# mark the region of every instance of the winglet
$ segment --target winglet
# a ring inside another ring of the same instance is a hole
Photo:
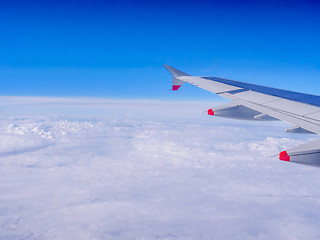
[[[185,82],[180,79],[177,78],[184,76],[189,76],[189,75],[183,72],[172,67],[167,65],[163,65],[173,76],[173,80],[172,89],[173,91],[177,91],[181,86],[181,85],[185,83]]]

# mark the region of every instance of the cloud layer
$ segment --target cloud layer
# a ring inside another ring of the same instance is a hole
[[[320,219],[319,169],[305,166],[281,162],[271,156],[283,150],[316,138],[315,136],[293,135],[284,132],[285,123],[260,123],[237,121],[211,117],[200,113],[213,105],[207,103],[195,102],[120,101],[103,99],[66,99],[1,97],[0,150],[0,239],[182,239],[315,239],[320,237],[319,223]]]

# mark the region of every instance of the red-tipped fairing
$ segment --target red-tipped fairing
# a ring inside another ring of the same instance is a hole
[[[279,159],[283,161],[287,161],[290,162],[290,157],[287,152],[288,151],[284,151],[279,154]]]
[[[208,109],[208,115],[212,115],[213,116],[214,115],[214,111],[212,109]]]

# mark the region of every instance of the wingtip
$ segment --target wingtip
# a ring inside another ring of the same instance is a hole
[[[165,65],[164,63],[163,67],[166,68],[169,72],[171,67],[169,65]]]
[[[190,76],[189,75],[175,68],[168,65],[162,65],[175,77],[186,76]]]

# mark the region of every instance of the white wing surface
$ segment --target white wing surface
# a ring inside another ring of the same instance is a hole
[[[173,85],[172,90],[178,90],[183,83],[188,83],[221,96],[232,101],[232,103],[225,106],[214,109],[209,109],[207,114],[237,119],[254,120],[283,120],[296,126],[287,130],[287,132],[300,133],[311,133],[320,134],[320,96],[318,96],[273,88],[216,77],[208,77],[190,76],[170,66],[164,65],[173,75]],[[300,146],[294,149],[281,152],[279,156],[281,160],[316,166],[320,166],[320,140]]]

